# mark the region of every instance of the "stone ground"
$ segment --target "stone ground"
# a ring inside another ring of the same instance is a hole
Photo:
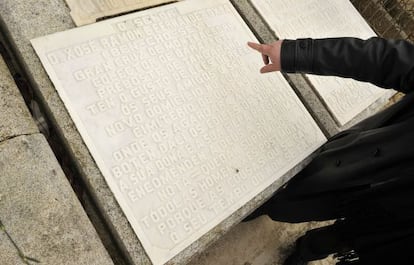
[[[44,137],[37,131],[17,90],[5,88],[10,86],[10,79],[2,61],[0,60],[0,125],[0,259],[0,265],[37,264],[21,258],[20,254],[39,259],[44,264],[94,264],[86,260],[93,260],[98,264],[112,264],[102,247],[79,202],[75,201],[71,204],[77,207],[65,206],[62,202],[76,199]],[[310,229],[325,224],[317,223],[289,224],[271,221],[268,217],[262,217],[253,221],[237,225],[204,252],[193,258],[188,265],[275,265],[282,264],[283,260],[290,252],[295,239]],[[47,207],[37,211],[33,211],[33,205],[38,206],[33,198],[47,200],[49,204],[56,207]],[[46,189],[38,194],[26,192],[34,185],[40,181],[44,181]],[[328,265],[336,263],[331,257],[324,260],[312,263],[312,265]],[[72,253],[68,250],[76,239],[74,235],[80,239]],[[73,216],[73,210],[79,218],[68,220],[68,216]],[[25,169],[22,169],[22,161],[26,161]],[[84,262],[77,261],[83,254]],[[55,170],[41,171],[46,168]],[[53,227],[48,223],[53,220]],[[21,194],[16,193],[22,188]],[[22,249],[16,248],[15,243]],[[82,227],[78,226],[82,220]],[[67,260],[62,262],[64,256]]]

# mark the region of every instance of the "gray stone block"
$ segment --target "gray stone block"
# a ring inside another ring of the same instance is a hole
[[[0,121],[1,119],[0,128],[0,142],[19,135],[36,133],[38,130],[32,118],[14,81],[6,65],[1,56],[0,57]]]
[[[108,265],[113,264],[78,200],[49,147],[43,135],[38,134],[27,136],[20,136],[0,143],[0,204],[0,218],[4,228],[0,235],[2,244],[9,250],[5,253],[0,252],[0,259],[3,264],[19,264],[24,260],[21,256],[38,260],[42,264],[63,264]],[[22,264],[33,264],[29,261]],[[20,250],[23,255],[18,255]]]
[[[0,231],[0,257],[3,265],[23,265],[25,264],[23,260],[19,257],[18,252],[14,245],[13,244],[10,240],[5,231]]]

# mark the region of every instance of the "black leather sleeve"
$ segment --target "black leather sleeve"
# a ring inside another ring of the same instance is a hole
[[[321,75],[328,75],[352,78],[361,81],[369,82],[384,88],[392,88],[405,93],[414,91],[414,45],[404,40],[388,40],[375,37],[367,40],[363,40],[355,38],[306,39],[290,40],[284,40],[281,50],[281,64],[282,70],[289,73],[297,72]]]

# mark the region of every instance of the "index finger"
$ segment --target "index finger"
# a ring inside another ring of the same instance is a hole
[[[253,49],[254,49],[263,54],[268,55],[269,55],[270,52],[269,45],[261,44],[252,42],[248,42],[248,46],[252,48]]]

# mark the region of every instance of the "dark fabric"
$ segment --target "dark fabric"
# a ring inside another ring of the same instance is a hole
[[[350,263],[344,255],[341,264],[412,264],[405,261],[414,258],[414,161],[414,93],[410,93],[414,88],[414,46],[408,42],[375,38],[364,40],[352,38],[338,38],[334,39],[305,39],[284,41],[282,47],[281,61],[283,72],[299,72],[347,77],[369,82],[385,88],[392,88],[408,93],[402,100],[391,107],[332,137],[320,149],[313,161],[267,202],[253,213],[248,219],[267,213],[273,220],[291,222],[318,221],[343,218],[344,222],[342,232],[360,257],[359,263]]]
[[[283,71],[288,72],[301,72],[322,75],[329,75],[347,77],[362,81],[369,82],[385,88],[392,88],[405,93],[412,91],[414,83],[414,67],[413,63],[414,51],[411,43],[403,40],[389,40],[375,37],[367,40],[363,40],[355,38],[308,39],[301,39],[294,41],[290,40],[286,40],[282,43],[281,52],[281,66]]]

